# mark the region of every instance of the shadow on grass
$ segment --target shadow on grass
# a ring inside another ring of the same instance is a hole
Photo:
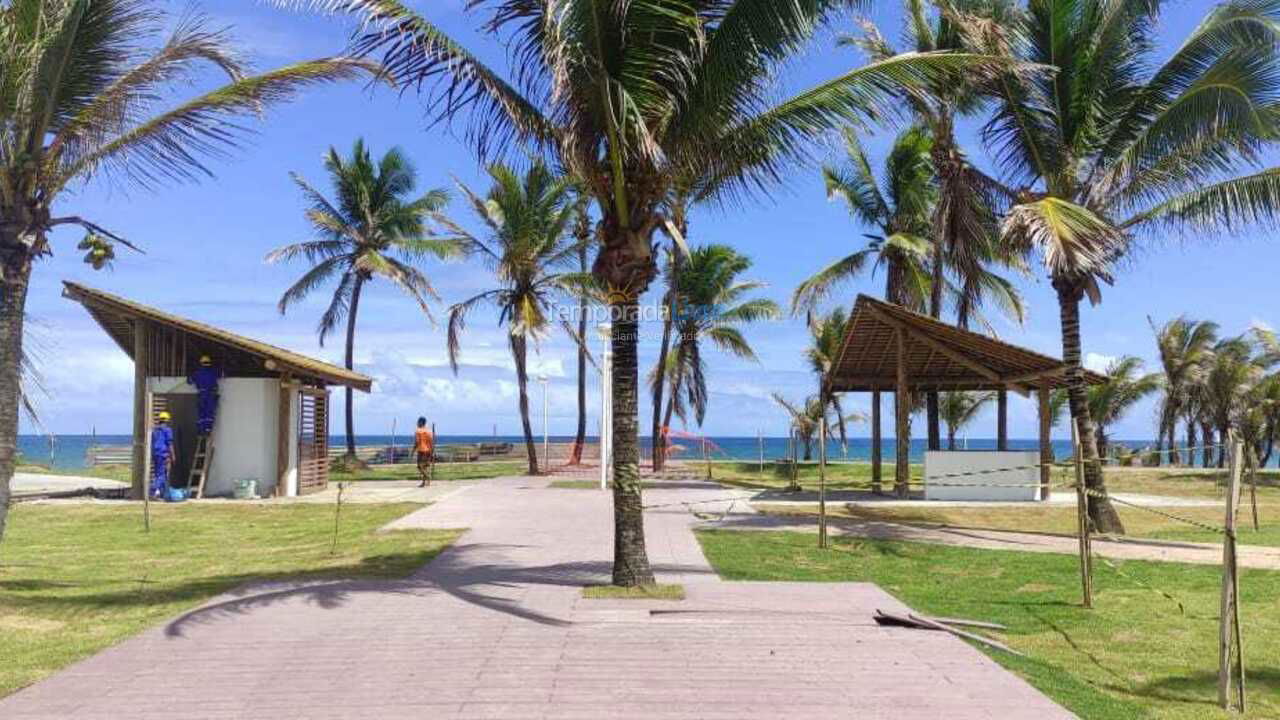
[[[1134,694],[1173,701],[1216,706],[1218,675],[1216,671],[1198,671],[1183,675],[1168,676],[1137,686],[1129,691]],[[1274,668],[1246,669],[1246,694],[1254,694],[1268,690],[1259,688],[1259,684],[1271,688],[1280,687],[1280,670]]]

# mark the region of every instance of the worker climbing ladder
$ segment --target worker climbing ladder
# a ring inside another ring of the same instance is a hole
[[[205,484],[207,480],[213,456],[213,450],[212,435],[200,434],[197,438],[189,474],[187,486],[189,497],[197,499],[202,497]]]

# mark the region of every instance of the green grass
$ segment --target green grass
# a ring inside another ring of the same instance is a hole
[[[656,584],[631,587],[621,587],[609,585],[603,585],[587,586],[583,588],[583,597],[589,599],[643,599],[666,600],[685,600],[685,592],[683,586],[679,584]]]
[[[1095,567],[1095,610],[1081,609],[1078,568],[1072,556],[980,550],[909,543],[834,538],[831,551],[817,550],[813,534],[718,531],[698,532],[702,547],[721,576],[728,580],[871,581],[923,613],[1003,622],[1010,630],[996,635],[1030,657],[1024,660],[992,650],[989,654],[1067,708],[1089,720],[1130,720],[1134,718],[1197,720],[1232,717],[1216,708],[1218,608],[1221,576],[1217,568],[1152,562],[1114,562],[1120,573],[1100,560]],[[1240,581],[1251,718],[1280,718],[1280,572],[1244,570]],[[1167,591],[1186,607],[1184,615],[1176,604],[1151,588]]]
[[[712,478],[717,482],[740,487],[766,489],[783,489],[791,485],[788,477],[775,471],[774,464],[766,460],[763,473],[756,462],[721,462],[712,463]],[[828,463],[826,471],[827,488],[831,490],[860,489],[867,487],[871,481],[871,464],[860,462],[841,463]],[[800,462],[797,471],[798,484],[805,490],[817,490],[819,481],[818,462]],[[886,489],[891,489],[893,481],[893,467],[890,461],[883,465],[882,482]],[[690,462],[689,467],[697,469],[700,473],[705,471],[705,464]],[[911,465],[913,476],[922,473],[921,465]]]
[[[438,463],[435,467],[433,481],[448,481],[486,478],[513,475],[523,475],[527,470],[527,462],[523,460],[512,461],[490,461],[466,463]],[[331,482],[421,481],[415,464],[399,464],[392,466],[379,466],[356,472],[332,471],[329,478]]]
[[[424,564],[458,536],[456,531],[405,531],[374,533],[378,527],[418,508],[420,504],[370,505],[351,504],[343,506],[336,554],[330,554],[335,513],[330,505],[152,504],[152,532],[143,533],[139,504],[95,505],[51,505],[17,504],[12,509],[0,553],[0,697],[222,593],[250,581],[332,577],[401,578]]]

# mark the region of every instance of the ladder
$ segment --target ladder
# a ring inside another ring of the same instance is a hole
[[[201,433],[197,438],[188,480],[187,487],[191,498],[197,499],[202,498],[204,486],[207,479],[213,455],[213,445],[211,441],[211,435]]]

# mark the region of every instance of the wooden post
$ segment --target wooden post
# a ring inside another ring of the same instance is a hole
[[[289,441],[292,410],[291,412],[289,374],[284,374],[280,377],[279,386],[277,436],[277,481],[275,491],[276,497],[286,497],[288,493],[289,451]]]
[[[759,467],[759,473],[763,476],[764,470],[764,452],[762,432],[759,428],[757,433],[758,437]]]
[[[1255,448],[1249,448],[1247,456],[1247,465],[1249,477],[1251,510],[1253,526],[1255,532],[1260,530],[1257,499],[1256,493],[1257,487],[1257,478],[1260,462]]]
[[[131,494],[133,498],[147,500],[149,479],[147,464],[149,452],[147,386],[147,380],[149,373],[149,326],[146,320],[137,317],[132,322],[134,345],[135,384],[134,390],[132,464],[131,469]]]
[[[1090,527],[1088,516],[1088,504],[1089,500],[1085,485],[1085,477],[1078,425],[1073,419],[1072,426],[1072,438],[1077,496],[1077,520],[1079,543],[1079,561],[1082,584],[1082,603],[1084,608],[1092,608],[1091,567]]]
[[[1219,704],[1225,709],[1232,709],[1232,686],[1234,683],[1240,712],[1245,712],[1244,660],[1239,615],[1239,590],[1236,539],[1236,519],[1241,487],[1241,477],[1243,469],[1243,444],[1234,430],[1228,431],[1226,440],[1230,451],[1230,469],[1228,491],[1226,497],[1223,552],[1223,572],[1220,611],[1219,656]]]
[[[826,486],[825,479],[827,432],[827,424],[824,407],[824,413],[820,420],[819,433],[820,437],[819,458],[819,532],[818,547],[825,550],[828,546],[826,506]]]
[[[149,485],[152,471],[149,442],[153,426],[153,395],[148,390],[145,394],[144,415],[144,435],[147,439],[143,465],[147,485],[144,488],[142,499],[144,507],[144,531],[149,533],[151,528],[149,504],[150,500],[150,490]]]
[[[872,392],[871,407],[871,466],[872,490],[874,494],[882,494],[882,459],[881,410],[881,393],[878,389]]]
[[[791,475],[790,480],[790,487],[793,489],[799,489],[798,476],[799,440],[797,431],[792,429],[792,452],[790,468]]]
[[[707,439],[704,435],[702,439],[702,447],[705,465],[706,465],[706,478],[709,480],[713,479],[709,448]]]
[[[1039,427],[1041,500],[1047,502],[1050,498],[1051,466],[1054,460],[1050,436],[1051,430],[1051,421],[1049,405],[1050,395],[1050,389],[1047,383],[1043,383],[1037,392],[1039,409]]]
[[[896,418],[895,443],[895,490],[899,497],[906,498],[909,492],[910,408],[909,390],[906,363],[906,339],[902,329],[895,329],[896,353],[896,364],[895,409]]]
[[[997,451],[1008,451],[1008,394],[1006,389],[1002,388],[997,392],[997,408],[998,412],[997,423]]]

